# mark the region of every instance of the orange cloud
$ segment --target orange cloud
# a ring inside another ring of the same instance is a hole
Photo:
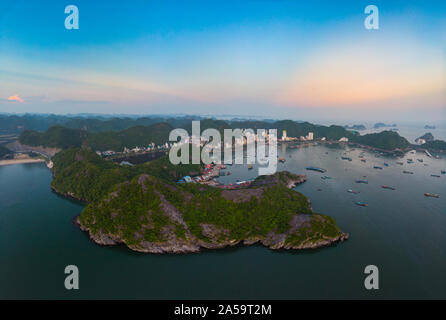
[[[352,45],[326,47],[315,53],[292,77],[278,96],[278,102],[284,105],[293,106],[327,107],[352,106],[356,107],[360,105],[387,108],[390,104],[404,108],[419,102],[421,96],[425,99],[430,97],[431,103],[436,106],[444,105],[442,101],[445,77],[444,72],[441,68],[443,58],[441,50],[424,47],[418,43],[412,44],[383,42],[376,45],[368,45],[360,42]]]
[[[8,98],[9,101],[13,101],[21,103],[24,103],[24,100],[17,94],[14,95],[9,97]]]

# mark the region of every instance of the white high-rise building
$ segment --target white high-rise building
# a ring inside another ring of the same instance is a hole
[[[314,136],[313,132],[309,132],[306,138],[306,140],[311,141],[312,141]]]
[[[283,129],[282,140],[287,140],[287,132],[288,131],[284,130]]]

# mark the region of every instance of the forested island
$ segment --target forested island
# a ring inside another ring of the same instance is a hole
[[[87,148],[70,148],[59,153],[53,158],[54,162],[52,188],[57,193],[87,203],[86,208],[76,220],[81,229],[88,232],[92,240],[101,245],[114,245],[123,243],[133,250],[151,253],[182,253],[197,252],[203,249],[214,249],[241,244],[251,245],[258,242],[272,249],[296,249],[315,248],[346,240],[349,236],[341,231],[333,218],[313,212],[308,198],[290,188],[306,180],[305,176],[282,172],[269,176],[259,176],[249,187],[232,190],[224,190],[200,184],[187,184],[181,185],[174,183],[181,175],[198,173],[201,169],[200,165],[175,166],[170,164],[167,157],[132,167],[123,167],[103,159]]]
[[[353,125],[349,126],[349,125],[344,126],[345,129],[352,130],[357,130],[359,131],[366,130],[366,127],[364,125],[360,124],[358,125]]]
[[[397,124],[388,124],[380,122],[378,123],[376,123],[373,127],[374,129],[385,128],[396,128],[397,126]]]

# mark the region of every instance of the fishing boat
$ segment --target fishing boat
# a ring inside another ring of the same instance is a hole
[[[439,195],[437,194],[425,193],[424,196],[429,197],[439,198]]]
[[[352,158],[348,157],[346,157],[342,156],[341,159],[344,160],[352,161]]]
[[[315,171],[319,172],[324,173],[328,170],[316,167],[307,167],[306,170]]]
[[[404,170],[403,173],[406,174],[413,174],[413,172]]]
[[[389,164],[388,163],[384,163],[384,166],[389,167]]]
[[[359,194],[360,192],[359,191],[355,191],[351,189],[348,189],[347,192],[354,194]]]
[[[359,183],[368,184],[368,180],[359,179],[355,181],[357,182],[355,183]]]
[[[374,166],[374,169],[378,169],[382,170],[383,168],[379,166]]]
[[[413,163],[414,162],[413,159],[407,159],[407,163]]]
[[[386,185],[382,185],[382,187],[383,189],[396,190],[394,187],[391,187]]]
[[[417,158],[418,162],[422,163],[423,161],[423,159],[418,159]]]
[[[356,202],[356,205],[364,207],[367,207],[369,205],[367,203],[361,202],[357,201],[359,202]]]
[[[440,178],[440,175],[432,174],[430,175],[433,177]]]

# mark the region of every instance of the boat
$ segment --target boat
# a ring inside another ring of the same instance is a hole
[[[251,164],[248,165],[248,170],[252,170],[253,169],[253,165]]]
[[[352,158],[348,157],[346,157],[342,156],[341,159],[344,160],[352,161]]]
[[[320,178],[324,180],[330,179],[332,178],[328,176],[324,176]]]
[[[374,169],[378,169],[382,170],[383,168],[379,166],[374,166]]]
[[[421,164],[423,161],[423,159],[417,159]]]
[[[396,190],[394,187],[391,187],[386,185],[382,185],[382,187],[383,189]]]
[[[285,162],[285,158],[282,157],[278,159],[279,162],[284,163]]]
[[[366,163],[366,159],[361,159],[362,162]]]
[[[413,159],[407,159],[407,163],[413,163],[414,162]]]
[[[348,189],[347,192],[354,194],[359,194],[360,192],[359,191],[355,191],[351,189]]]
[[[413,172],[404,170],[403,173],[406,174],[413,174]]]
[[[231,172],[229,170],[226,174],[227,176],[231,175]]]
[[[368,180],[365,180],[359,179],[355,181],[357,182],[355,183],[361,183],[368,184]]]
[[[445,170],[441,170],[441,174],[446,174],[446,171]]]
[[[429,197],[439,198],[439,195],[437,194],[425,193],[424,196]]]
[[[432,174],[430,175],[433,177],[440,178],[441,176],[440,175]]]
[[[319,172],[324,173],[328,170],[316,167],[307,167],[306,170],[315,171]]]
[[[403,165],[403,162],[395,162],[399,165]]]
[[[356,205],[364,207],[367,207],[369,205],[367,203],[361,202],[357,201],[359,202],[356,202]]]
[[[389,164],[388,163],[384,163],[384,166],[389,167]]]

